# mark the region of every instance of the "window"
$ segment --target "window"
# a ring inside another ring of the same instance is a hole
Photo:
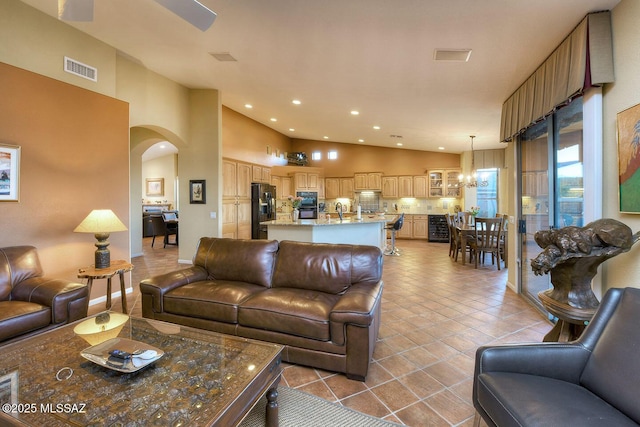
[[[312,160],[317,160],[315,161],[321,160],[322,157],[321,152],[317,151],[316,151],[312,153]]]
[[[336,160],[337,158],[337,151],[329,151],[328,154],[328,159],[331,160]]]
[[[480,209],[480,217],[494,217],[498,210],[498,168],[491,168],[489,169],[480,169],[477,171],[479,180],[485,180],[488,182],[488,186],[484,187],[477,187],[477,205]]]

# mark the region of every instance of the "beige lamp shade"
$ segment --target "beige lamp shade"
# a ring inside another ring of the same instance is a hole
[[[93,210],[74,230],[74,232],[93,233],[97,241],[94,245],[98,248],[95,252],[95,267],[100,269],[110,267],[110,253],[107,248],[109,245],[108,239],[111,232],[125,231],[128,229],[110,209],[104,209],[102,210]]]
[[[108,233],[120,231],[125,231],[128,229],[119,219],[111,209],[101,209],[99,210],[93,210],[74,230],[74,232],[80,232],[97,234],[98,233]]]
[[[113,338],[117,337],[130,317],[128,315],[115,312],[106,312],[100,314],[93,318],[88,319],[75,326],[74,333],[81,337],[91,345],[96,345]]]

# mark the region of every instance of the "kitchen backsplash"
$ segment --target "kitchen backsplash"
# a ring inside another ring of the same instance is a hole
[[[339,200],[347,211],[347,207],[349,212],[355,212],[359,201],[362,212],[373,211],[385,211],[390,214],[398,213],[413,214],[441,214],[451,212],[455,212],[456,205],[461,207],[461,199],[420,199],[414,198],[392,199],[386,199],[378,196],[377,203],[369,201],[369,198],[363,199],[336,199],[327,199],[323,201],[325,205],[325,211],[330,212],[335,212],[335,205]]]

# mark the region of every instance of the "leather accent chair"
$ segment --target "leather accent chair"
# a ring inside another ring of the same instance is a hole
[[[87,284],[75,283],[67,280],[44,277],[36,247],[31,246],[0,247],[0,345],[30,335],[67,324],[86,317],[89,303],[89,293]]]
[[[575,341],[567,343],[548,342],[536,344],[508,345],[481,347],[477,350],[473,390],[473,402],[477,411],[475,425],[480,425],[480,417],[490,426],[578,426],[582,427],[599,426],[637,426],[640,422],[640,406],[637,401],[640,394],[640,358],[638,354],[640,343],[640,289],[630,288],[613,288],[606,293],[594,317],[581,336]]]

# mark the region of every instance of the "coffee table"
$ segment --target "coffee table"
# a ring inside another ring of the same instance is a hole
[[[80,353],[90,345],[74,333],[74,328],[80,321],[0,348],[0,425],[45,426],[149,426],[153,425],[174,426],[230,426],[238,424],[262,396],[267,395],[267,425],[277,426],[277,387],[281,374],[280,357],[282,346],[153,320],[131,317],[117,336],[149,344],[165,352],[158,360],[138,371],[131,373],[122,373],[94,363],[82,357]]]

